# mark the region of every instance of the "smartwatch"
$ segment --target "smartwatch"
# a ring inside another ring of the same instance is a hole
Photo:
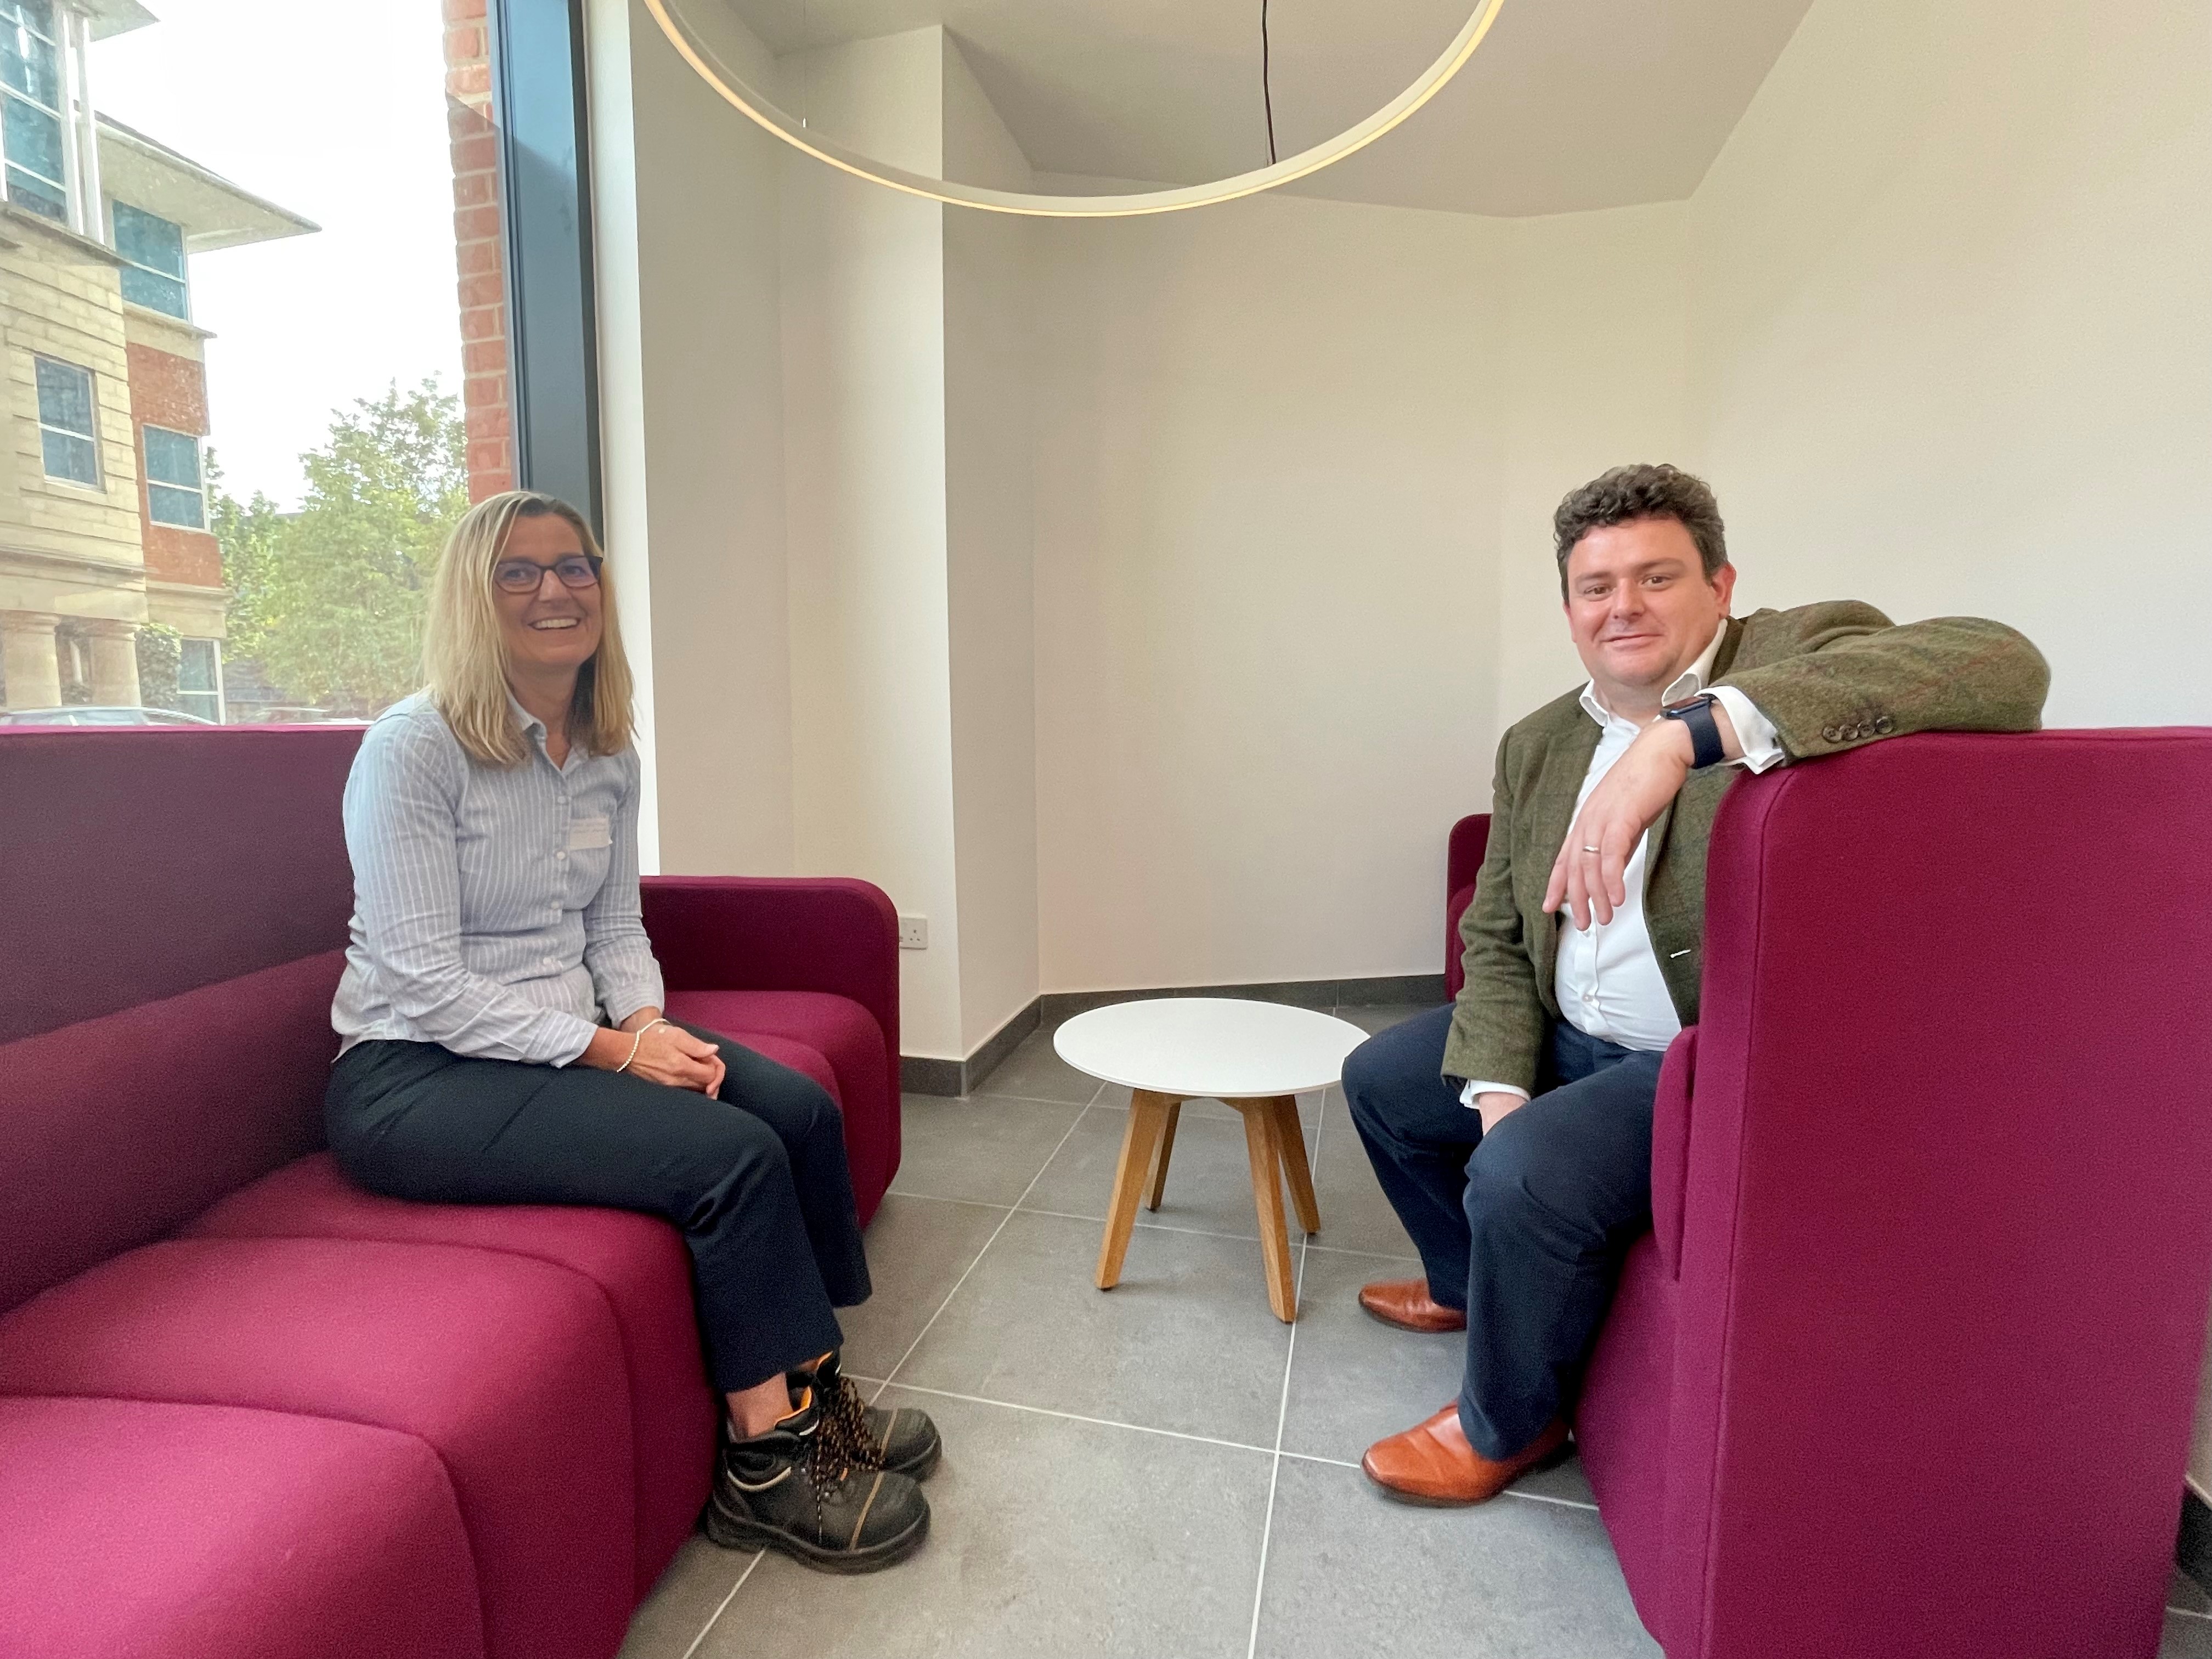
[[[1662,717],[1680,720],[1689,730],[1692,743],[1692,769],[1702,769],[1722,763],[1726,759],[1723,744],[1711,709],[1716,697],[1705,691],[1681,704],[1662,710]]]

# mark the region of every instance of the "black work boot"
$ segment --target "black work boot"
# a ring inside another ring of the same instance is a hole
[[[860,1467],[835,1446],[817,1398],[810,1395],[797,1410],[764,1434],[740,1440],[726,1419],[716,1477],[704,1517],[705,1531],[716,1544],[731,1548],[776,1548],[820,1571],[861,1574],[889,1566],[913,1553],[927,1537],[931,1516],[927,1501],[912,1479],[883,1469]]]
[[[941,1440],[933,1420],[924,1413],[910,1407],[885,1410],[866,1406],[854,1385],[842,1372],[840,1353],[834,1350],[819,1360],[786,1373],[794,1401],[811,1388],[824,1414],[825,1425],[841,1453],[860,1466],[883,1468],[921,1480],[935,1468],[941,1455]]]

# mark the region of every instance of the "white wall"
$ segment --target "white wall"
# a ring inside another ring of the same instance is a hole
[[[2014,622],[2040,644],[2055,669],[2048,718],[2057,725],[2212,721],[2212,686],[2192,599],[2212,573],[2203,503],[2212,490],[2212,18],[2201,2],[2081,8],[2059,0],[1819,0],[1689,205],[1698,453],[1722,500],[1748,603],[1783,605],[1852,594],[1906,617],[1969,611]]]
[[[1481,219],[1291,198],[1260,199],[1192,215],[1038,227],[1036,502],[1038,848],[1043,986],[1059,990],[1438,971],[1443,836],[1452,818],[1486,800],[1495,707],[1501,230]]]
[[[627,0],[595,0],[589,15],[606,540],[647,717],[647,866],[692,872],[783,872],[793,860],[790,664],[786,611],[779,304],[775,242],[759,229],[774,222],[781,144],[731,112],[676,55],[642,8]]]

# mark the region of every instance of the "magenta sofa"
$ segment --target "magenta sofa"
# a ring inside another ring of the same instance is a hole
[[[1673,1659],[2150,1659],[2159,1650],[2212,1269],[2212,731],[2178,729],[1906,738],[1735,784],[1711,839],[1701,1020],[1668,1054],[1654,1121],[1654,1231],[1632,1246],[1575,1419],[1583,1460],[1640,1616]]]
[[[691,1313],[689,1258],[674,1229],[629,1212],[544,1206],[455,1207],[398,1203],[353,1189],[321,1150],[321,1093],[336,1042],[327,1024],[351,900],[338,804],[359,727],[0,730],[0,1650],[13,1659],[606,1659],[622,1643],[629,1613],[692,1528],[706,1494],[716,1412]],[[647,880],[645,908],[675,1012],[811,1073],[840,1099],[863,1219],[874,1212],[899,1160],[896,919],[881,891],[859,881],[674,878]]]

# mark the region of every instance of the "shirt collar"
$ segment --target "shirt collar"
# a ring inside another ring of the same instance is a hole
[[[546,734],[544,723],[528,711],[520,702],[510,687],[507,691],[507,699],[511,711],[516,719],[526,738],[534,738],[542,743]]]
[[[1705,689],[1726,634],[1728,618],[1723,616],[1711,641],[1697,659],[1665,689],[1661,700],[1663,706],[1671,706],[1699,693]],[[1594,680],[1586,683],[1580,694],[1580,707],[1601,728],[1616,718],[1598,697]]]

